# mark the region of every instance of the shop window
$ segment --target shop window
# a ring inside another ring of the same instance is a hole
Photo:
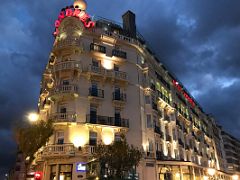
[[[50,168],[50,180],[56,180],[56,165],[51,165]]]
[[[59,180],[72,180],[72,164],[69,164],[65,165],[60,165],[59,170]]]

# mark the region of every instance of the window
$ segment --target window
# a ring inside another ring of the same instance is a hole
[[[147,120],[147,128],[152,128],[152,123],[151,114],[149,114],[146,116]]]
[[[91,123],[95,124],[97,121],[97,107],[91,104],[90,107],[90,123]]]
[[[99,62],[98,61],[93,59],[92,62],[92,66],[97,67],[99,67]]]
[[[67,164],[65,165],[60,165],[59,170],[59,179],[62,180],[72,180],[72,164]]]
[[[119,71],[119,66],[115,64],[114,65],[114,71]]]
[[[57,131],[56,134],[56,141],[54,141],[58,144],[64,144],[64,131]]]
[[[150,104],[151,103],[150,96],[145,96],[145,102],[146,104]]]
[[[69,80],[62,80],[62,85],[69,85],[69,83],[70,85]]]
[[[50,172],[50,180],[55,180],[56,178],[56,165],[51,165],[50,168],[51,169]]]
[[[121,135],[119,134],[115,134],[115,141],[121,141]]]
[[[97,143],[97,133],[92,131],[90,131],[89,136],[89,145],[95,146]]]

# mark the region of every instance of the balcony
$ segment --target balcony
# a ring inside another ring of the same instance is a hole
[[[81,71],[81,65],[80,61],[62,61],[64,62],[60,62],[54,65],[54,72],[63,71],[72,70]]]
[[[105,55],[106,51],[106,47],[93,43],[91,43],[90,46],[90,50],[92,51],[101,52],[99,53],[104,53]]]
[[[163,133],[160,128],[159,126],[155,126],[154,131],[155,133],[159,134],[162,139],[163,137]]]
[[[55,123],[67,123],[76,122],[76,113],[74,112],[68,112],[64,113],[54,113],[50,115],[49,119],[50,119]]]
[[[78,89],[77,85],[71,84],[67,85],[58,85],[55,89],[51,90],[49,96],[55,98],[61,98],[74,97],[78,97]]]
[[[156,159],[159,160],[167,160],[167,159],[166,155],[165,157],[162,151],[156,151]]]
[[[75,156],[75,150],[76,150],[73,144],[56,144],[52,145],[48,145],[43,149],[42,156],[44,158],[49,158],[60,157],[64,157],[64,156],[66,157]]]
[[[104,90],[95,88],[89,88],[89,92],[88,96],[90,97],[94,97],[102,99],[103,97],[104,99]]]
[[[114,79],[116,80],[125,81],[123,82],[127,81],[127,73],[126,72],[118,71],[114,71]]]
[[[128,119],[120,118],[110,117],[106,116],[92,115],[87,115],[86,119],[86,123],[102,125],[109,126],[114,126],[126,128],[129,128],[129,121]]]
[[[127,59],[127,53],[123,51],[115,49],[113,49],[112,52],[112,56],[115,56],[120,58]]]
[[[126,102],[126,100],[127,98],[125,93],[115,92],[114,91],[112,95],[113,97],[113,101],[114,105],[119,107],[123,106]]]
[[[53,51],[62,50],[62,49],[74,47],[83,49],[82,44],[80,39],[76,38],[68,38],[64,39],[54,43],[53,50]]]
[[[105,74],[105,70],[101,67],[97,66],[89,65],[88,70],[87,70],[90,77],[92,78],[96,77],[94,78],[103,78]]]

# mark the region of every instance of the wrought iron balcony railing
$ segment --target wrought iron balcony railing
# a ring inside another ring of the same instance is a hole
[[[104,90],[95,88],[89,88],[89,96],[101,98],[104,98]]]
[[[126,94],[124,93],[117,92],[113,92],[113,100],[119,101],[126,102]]]
[[[112,126],[123,127],[127,127],[128,129],[129,125],[129,121],[128,119],[113,117],[106,116],[92,115],[87,115],[86,119],[86,123],[96,124],[103,125]]]
[[[90,50],[92,51],[96,51],[102,53],[106,53],[106,47],[93,43],[91,43],[90,46]]]
[[[112,50],[112,55],[118,57],[126,59],[127,57],[127,53],[123,51],[115,49]]]

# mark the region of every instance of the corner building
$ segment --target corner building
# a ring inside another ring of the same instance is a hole
[[[215,124],[214,119],[208,116],[191,96],[175,76],[169,73],[164,66],[148,47],[144,39],[136,32],[135,15],[129,11],[123,15],[123,26],[105,19],[98,18],[93,28],[86,28],[78,18],[69,16],[62,19],[58,29],[48,63],[42,79],[39,103],[39,110],[40,118],[47,121],[51,119],[54,123],[54,134],[50,137],[49,142],[36,153],[32,168],[36,171],[41,172],[44,180],[62,179],[66,180],[84,179],[86,175],[84,164],[88,162],[89,158],[94,151],[97,143],[109,144],[118,139],[123,132],[126,136],[128,143],[141,149],[144,156],[137,170],[138,179],[145,180],[197,180],[210,178],[208,172],[210,167],[214,174],[215,179],[231,179],[229,174],[224,173],[225,167],[219,163],[222,159],[216,149],[219,145],[215,143],[213,131]],[[76,6],[70,8],[74,10]]]

